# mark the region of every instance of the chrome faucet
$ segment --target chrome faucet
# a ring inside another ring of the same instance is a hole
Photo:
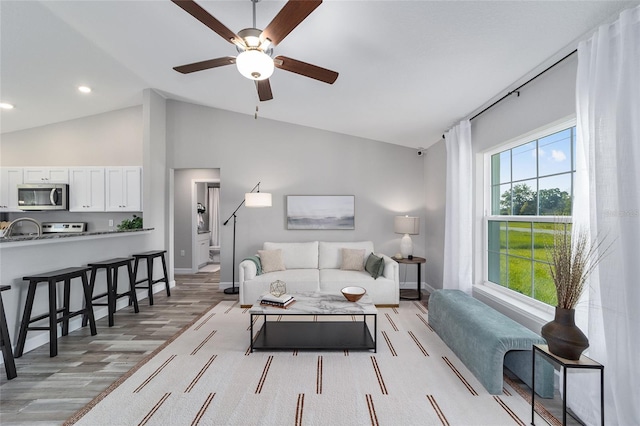
[[[25,221],[31,222],[35,224],[37,228],[38,232],[38,236],[39,238],[42,234],[42,228],[40,223],[34,219],[26,217],[22,218],[18,218],[11,222],[5,230],[4,237],[7,238],[11,237],[12,232],[17,223],[19,223]]]

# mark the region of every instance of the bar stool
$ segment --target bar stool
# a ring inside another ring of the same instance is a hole
[[[134,312],[138,314],[139,310],[133,274],[132,263],[134,259],[133,257],[126,258],[118,258],[102,261],[89,263],[87,266],[91,268],[90,283],[90,291],[92,295],[92,306],[108,306],[108,315],[109,327],[114,326],[114,314],[116,311],[116,303],[118,298],[128,296],[134,307]],[[94,296],[93,294],[97,272],[101,269],[105,269],[107,284],[107,288],[106,292]],[[118,268],[127,266],[129,281],[129,290],[123,293],[118,293]],[[83,316],[82,326],[87,326],[88,317],[85,312]],[[96,303],[95,300],[107,297],[107,302]]]
[[[22,356],[26,340],[27,331],[34,330],[49,330],[50,357],[56,356],[58,352],[57,345],[57,323],[62,322],[62,335],[67,336],[69,327],[69,318],[86,313],[88,317],[92,336],[97,334],[92,305],[90,287],[87,276],[88,267],[73,267],[31,276],[22,277],[24,281],[29,281],[29,285],[25,308],[22,319],[14,357],[18,358]],[[37,285],[44,282],[48,283],[48,297],[49,301],[48,312],[31,318]],[[70,311],[70,289],[71,279],[81,278],[85,304],[83,308],[74,312]],[[56,283],[64,280],[63,307],[57,308]],[[31,327],[28,325],[46,318],[50,321],[48,327],[40,326]],[[57,316],[62,312],[62,317]]]
[[[134,268],[135,288],[148,288],[149,305],[153,305],[153,284],[160,282],[165,282],[166,292],[168,297],[171,297],[165,256],[166,250],[157,250],[155,251],[150,251],[131,255],[135,258]],[[162,263],[164,277],[153,281],[153,263],[156,258],[161,258]],[[141,259],[145,259],[147,266],[147,277],[140,280],[137,279],[138,266]],[[137,285],[144,282],[148,282],[148,286],[139,286]]]
[[[0,344],[2,351],[7,379],[11,380],[17,376],[16,368],[11,345],[10,337],[6,320],[6,317],[1,295],[0,296]],[[6,285],[4,286],[0,286],[0,292],[11,289],[11,286]]]

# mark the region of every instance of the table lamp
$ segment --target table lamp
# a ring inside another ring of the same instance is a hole
[[[394,232],[400,234],[404,234],[400,243],[400,252],[403,258],[413,259],[413,244],[410,235],[415,235],[419,234],[419,217],[411,217],[406,215],[404,216],[396,216],[394,220]]]

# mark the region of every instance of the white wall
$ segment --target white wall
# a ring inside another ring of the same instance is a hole
[[[393,218],[397,213],[419,215],[424,209],[424,161],[413,149],[265,119],[255,120],[252,116],[170,100],[167,104],[167,134],[169,167],[174,169],[193,168],[219,168],[221,179],[221,219],[225,221],[242,200],[244,196],[257,182],[261,180],[261,191],[273,193],[273,207],[266,209],[251,209],[243,207],[237,213],[236,262],[260,249],[264,241],[299,241],[322,240],[344,241],[373,240],[377,251],[391,255],[398,251],[400,236],[393,233]],[[286,229],[286,195],[342,195],[355,194],[356,212],[355,231],[290,231]],[[232,250],[222,250],[222,280],[228,286],[231,282]],[[231,221],[221,229],[221,247],[232,247],[233,226]],[[425,238],[423,233],[413,237],[417,256],[424,256]],[[407,274],[407,281],[415,283],[415,272],[412,267]]]

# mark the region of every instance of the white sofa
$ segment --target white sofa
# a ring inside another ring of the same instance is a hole
[[[263,250],[281,250],[283,262],[286,270],[270,272],[257,275],[257,266],[255,262],[245,259],[239,265],[239,292],[240,304],[244,307],[250,306],[258,300],[259,296],[269,291],[270,283],[279,280],[286,283],[287,293],[311,291],[340,293],[341,289],[347,286],[359,286],[364,288],[377,306],[399,306],[399,268],[397,263],[388,256],[375,253],[384,259],[384,270],[382,275],[375,279],[366,271],[342,270],[342,249],[365,249],[364,263],[374,250],[373,241],[357,242],[314,242],[286,243],[264,242]]]

